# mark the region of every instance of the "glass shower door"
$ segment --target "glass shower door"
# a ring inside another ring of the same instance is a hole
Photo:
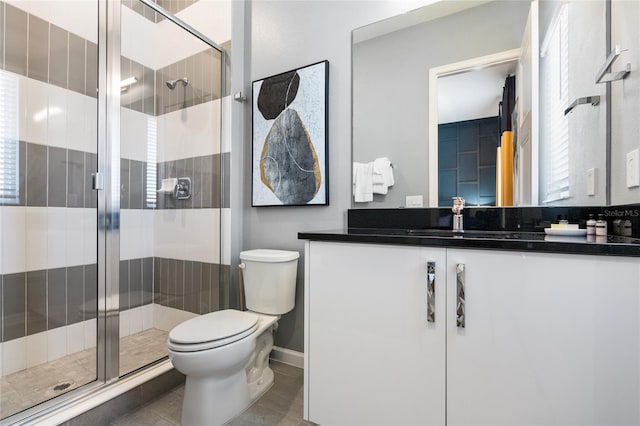
[[[31,1],[0,1],[0,117],[0,418],[6,418],[47,400],[96,380],[97,304],[97,193],[91,188],[91,174],[97,170],[97,115],[98,11],[97,2]]]
[[[122,5],[121,79],[120,188],[120,253],[119,296],[120,316],[120,375],[129,373],[167,356],[167,334],[175,325],[192,317],[220,309],[220,220],[222,207],[221,180],[221,137],[222,53],[139,1],[135,0]],[[175,13],[197,13],[199,8],[208,6],[205,2],[191,1],[179,2],[157,1]]]

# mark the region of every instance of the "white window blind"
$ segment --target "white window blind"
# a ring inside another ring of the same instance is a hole
[[[19,101],[18,94],[18,77],[8,72],[0,71],[0,202],[4,204],[18,204],[20,200],[20,196],[25,196],[19,193],[19,149],[18,126],[18,105]]]
[[[568,91],[569,57],[568,30],[569,20],[569,8],[566,4],[561,7],[558,18],[554,23],[554,28],[550,28],[551,33],[548,46],[545,53],[545,59],[549,64],[542,76],[545,80],[544,84],[547,89],[542,99],[542,112],[545,116],[546,125],[544,138],[547,144],[544,157],[545,165],[545,184],[543,201],[548,202],[568,198],[570,194],[569,167],[569,149],[568,116],[564,116],[564,110],[569,106]]]
[[[154,117],[149,117],[147,121],[147,151],[146,180],[145,184],[146,192],[145,202],[147,208],[155,208],[157,201],[157,194],[156,190],[157,186],[157,119]]]

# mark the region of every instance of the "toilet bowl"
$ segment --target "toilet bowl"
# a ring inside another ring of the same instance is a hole
[[[178,325],[169,333],[168,344],[169,357],[175,368],[186,376],[182,416],[182,425],[221,425],[241,412],[270,388],[274,379],[273,371],[269,367],[269,355],[273,347],[273,333],[280,315],[293,309],[298,253],[275,250],[251,250],[239,254],[245,270],[245,297],[250,311],[240,311],[231,309],[214,312],[191,319]]]
[[[224,310],[194,318],[175,327],[170,334],[168,345],[170,359],[176,369],[187,376],[183,406],[182,425],[211,425],[222,424],[240,412],[269,388],[273,382],[273,374],[268,365],[268,356],[273,346],[272,329],[279,317],[233,310]],[[262,352],[263,359],[258,359],[257,348]],[[253,375],[250,383],[248,373]]]

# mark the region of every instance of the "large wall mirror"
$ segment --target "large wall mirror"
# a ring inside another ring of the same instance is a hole
[[[640,110],[640,83],[633,69],[638,60],[639,31],[634,23],[640,16],[640,1],[610,2],[606,0],[550,0],[498,1],[443,1],[354,30],[352,36],[353,139],[352,143],[354,208],[390,208],[412,206],[451,206],[451,195],[464,196],[468,205],[594,205],[640,203],[640,189],[625,182],[626,154],[639,147],[637,114]],[[379,182],[376,159],[388,159],[392,165],[393,185],[362,198],[362,177],[374,170],[373,181]],[[603,70],[603,82],[622,69],[631,68],[625,79],[599,83],[595,81],[611,50],[618,42],[624,51],[610,67]],[[512,138],[507,162],[502,163],[496,148],[507,144],[501,140],[507,121]],[[513,199],[500,199],[506,169]],[[505,94],[513,84],[513,105],[508,109]],[[608,16],[617,25],[608,25]],[[374,163],[374,168],[362,167]]]

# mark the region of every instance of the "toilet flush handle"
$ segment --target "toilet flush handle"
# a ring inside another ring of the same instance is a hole
[[[246,264],[242,261],[238,266],[239,277],[238,282],[239,307],[240,311],[246,311],[246,304],[244,286],[244,281],[243,272],[246,268]]]

